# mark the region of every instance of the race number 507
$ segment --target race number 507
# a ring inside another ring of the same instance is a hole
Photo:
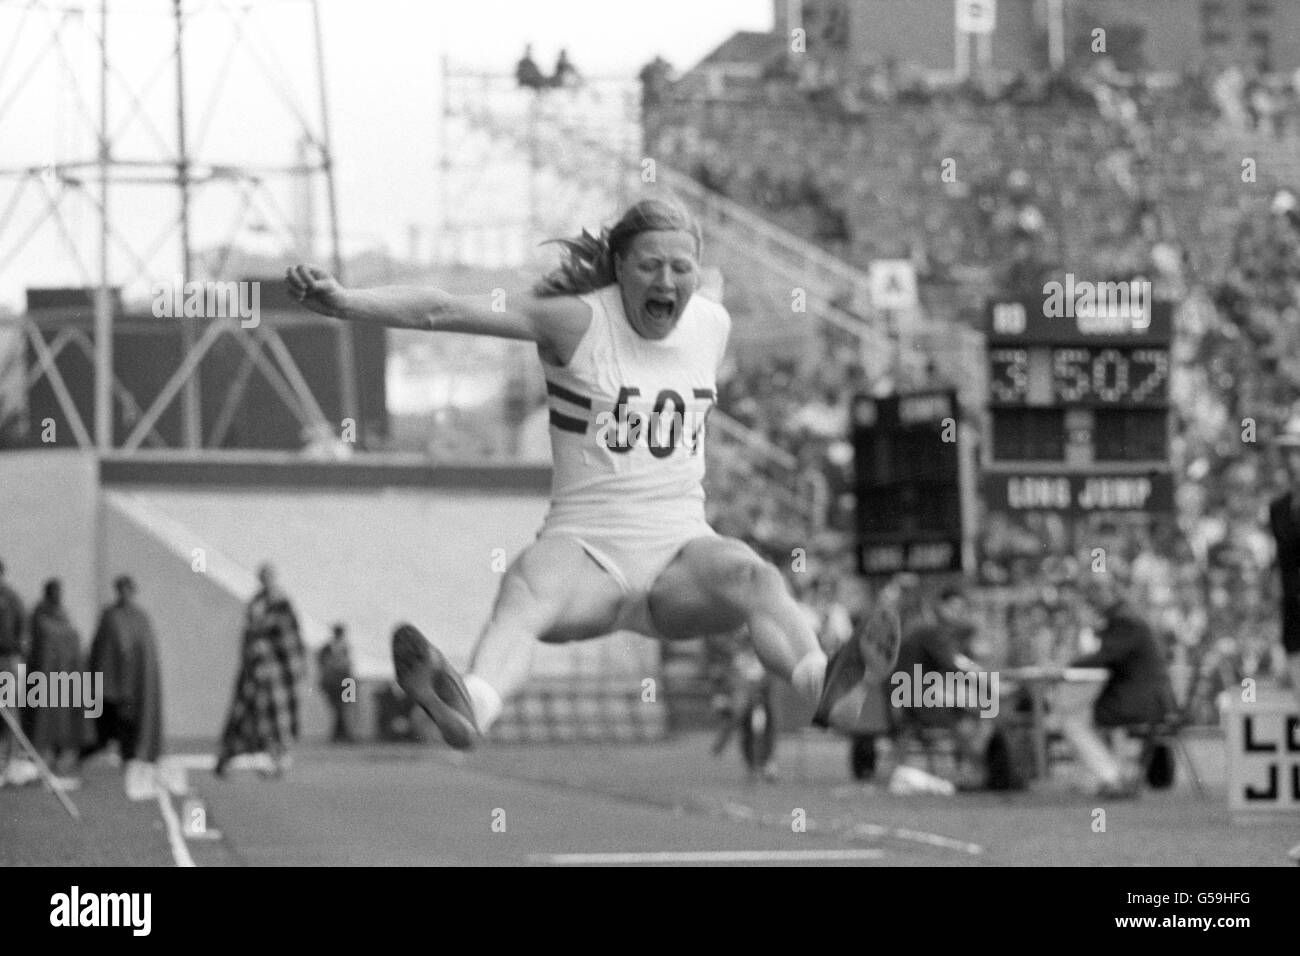
[[[693,398],[707,400],[710,404],[703,411],[691,411],[681,393],[671,388],[658,392],[649,414],[631,409],[630,400],[641,396],[640,388],[625,386],[619,390],[613,410],[597,414],[597,441],[615,453],[624,454],[636,447],[646,447],[655,458],[667,458],[680,444],[693,453],[698,451],[708,413],[712,409],[713,391],[704,389],[693,389]]]

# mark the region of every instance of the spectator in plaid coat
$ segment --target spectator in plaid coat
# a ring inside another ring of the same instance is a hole
[[[299,734],[297,685],[304,672],[304,651],[297,618],[290,601],[278,585],[274,568],[265,564],[259,571],[261,588],[249,603],[245,628],[242,659],[231,706],[223,732],[215,772],[222,777],[231,759],[241,753],[268,753],[272,759],[274,776],[280,776],[289,765],[288,746]]]

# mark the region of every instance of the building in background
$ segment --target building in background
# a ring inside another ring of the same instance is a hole
[[[1107,52],[1120,68],[1179,73],[1189,70],[1222,68],[1230,64],[1265,71],[1291,73],[1300,67],[1300,3],[1288,0],[1045,0],[996,0],[995,25],[983,51],[977,45],[973,60],[994,70],[1016,72],[1048,67],[1051,21],[1060,12],[1066,61],[1092,57],[1093,30],[1106,30]],[[953,71],[957,56],[954,32],[958,0],[773,0],[775,45],[764,42],[762,33],[739,32],[706,57],[691,73],[705,77],[716,95],[723,95],[729,82],[756,77],[782,48],[788,49],[792,29],[804,29],[809,57],[818,61],[820,74],[852,79],[856,73],[893,64],[935,73]]]

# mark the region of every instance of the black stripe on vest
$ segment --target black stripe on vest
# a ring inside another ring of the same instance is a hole
[[[551,410],[549,414],[550,424],[558,429],[579,434],[585,434],[587,427],[587,422],[581,419],[576,418]]]
[[[586,410],[590,410],[592,404],[592,400],[548,380],[546,384],[548,394],[555,397],[571,403]]]

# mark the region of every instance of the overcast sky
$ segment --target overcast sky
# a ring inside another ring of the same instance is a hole
[[[334,0],[324,9],[333,22],[327,41],[340,167],[346,178],[348,218],[365,230],[411,201],[410,189],[431,188],[428,172],[436,158],[435,90],[443,54],[458,64],[510,71],[529,41],[540,66],[549,72],[561,47],[584,73],[633,76],[658,53],[680,70],[690,66],[738,29],[770,29],[772,0],[655,0],[649,3],[626,0],[473,0],[366,4]],[[353,49],[372,65],[343,75],[340,59]],[[407,149],[374,151],[371,131],[381,143],[405,144]],[[357,175],[360,162],[381,181],[364,182]],[[394,108],[375,117],[374,102],[392,102]],[[380,18],[366,11],[390,9],[395,13]]]
[[[486,0],[321,0],[322,24],[342,227],[352,247],[374,238],[401,252],[407,223],[429,224],[437,220],[438,90],[443,55],[461,66],[511,73],[526,43],[532,43],[538,63],[548,72],[562,46],[586,75],[633,75],[657,54],[684,70],[738,29],[770,29],[771,0]],[[301,0],[258,0],[242,24],[257,43],[243,43],[229,63],[224,95],[208,121],[206,105],[234,34],[227,17],[212,12],[212,0],[192,0],[208,10],[194,16],[186,37],[190,143],[200,161],[274,164],[292,161],[297,129],[251,50],[255,45],[275,71],[283,72],[306,115],[318,115],[313,79],[311,20]],[[0,64],[0,103],[14,102],[0,118],[0,169],[94,157],[94,139],[86,119],[97,113],[97,60],[94,37],[87,29],[65,24],[65,56],[79,74],[74,85],[47,46],[53,22],[41,11],[22,21],[24,5],[0,1],[0,59],[14,40],[14,53]],[[170,0],[112,0],[109,43],[115,66],[137,90],[154,80],[142,102],[159,137],[123,113],[131,99],[115,84],[111,87],[114,118],[129,130],[116,141],[123,156],[158,157],[174,135],[174,82],[166,62],[171,43]],[[48,242],[35,238],[16,262],[0,271],[0,301],[14,303],[16,289],[28,284],[76,283],[76,273],[51,232]],[[152,237],[162,191],[133,194],[122,190],[112,211],[122,230]],[[202,246],[229,218],[236,202],[213,191],[195,197],[195,241]],[[0,238],[0,261],[43,205],[33,190]],[[71,201],[65,209],[69,226],[93,235],[94,216]],[[14,182],[0,178],[0,210],[8,201]],[[10,96],[31,65],[35,68],[22,96]],[[86,22],[98,22],[98,4],[90,0]],[[85,258],[94,263],[93,242]]]

